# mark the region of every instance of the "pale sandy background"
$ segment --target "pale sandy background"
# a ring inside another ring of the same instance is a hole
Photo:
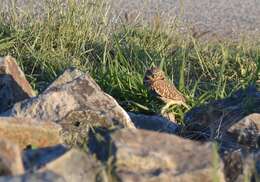
[[[158,18],[165,23],[171,23],[177,19],[185,25],[179,29],[185,28],[186,23],[196,31],[201,32],[208,32],[209,35],[215,36],[215,35],[235,38],[243,35],[247,35],[250,37],[258,38],[260,34],[260,0],[108,0],[108,6],[112,8],[110,10],[111,16],[111,22],[116,23],[120,23],[126,21],[136,21],[136,19],[143,24],[148,23],[148,24]],[[41,9],[45,1],[35,0],[15,0],[19,3],[18,7],[22,9],[23,5],[31,1],[34,3],[33,8],[41,10]],[[3,9],[7,9],[7,5],[10,0],[1,0]]]

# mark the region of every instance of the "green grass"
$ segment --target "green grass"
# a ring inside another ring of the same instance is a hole
[[[192,36],[183,36],[174,29],[162,25],[158,18],[152,27],[125,24],[114,28],[109,21],[109,9],[103,1],[94,1],[86,0],[79,6],[72,0],[68,0],[67,8],[58,5],[62,0],[49,0],[46,7],[41,14],[44,18],[37,18],[30,6],[27,11],[18,13],[15,9],[10,11],[0,18],[0,56],[9,54],[16,58],[19,64],[27,75],[28,79],[35,89],[40,92],[68,67],[73,66],[90,73],[104,90],[116,98],[121,105],[129,111],[156,112],[160,111],[161,103],[149,95],[142,82],[145,70],[152,65],[160,66],[166,73],[171,81],[184,93],[188,100],[188,104],[193,107],[213,99],[223,98],[255,81],[259,77],[260,62],[260,45],[255,42],[240,41],[236,42],[227,41],[203,42]],[[182,108],[170,108],[177,114],[181,121],[186,110]]]

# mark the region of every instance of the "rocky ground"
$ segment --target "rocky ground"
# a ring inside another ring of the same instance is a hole
[[[138,19],[145,23],[150,22],[158,21],[158,19],[163,23],[167,23],[180,22],[180,31],[187,31],[187,27],[199,36],[221,38],[226,37],[235,39],[241,36],[255,37],[259,35],[260,27],[260,21],[259,17],[260,13],[260,2],[253,0],[249,0],[245,1],[241,0],[231,0],[227,1],[223,0],[166,0],[147,0],[149,1],[141,0],[128,1],[126,0],[111,0],[111,6],[114,11],[113,15],[119,15],[121,21],[125,19],[126,13],[128,18],[134,20],[138,14]]]
[[[260,93],[255,89],[241,90],[230,98],[210,103],[208,105],[195,108],[188,112],[185,119],[186,125],[179,125],[160,116],[154,116],[135,113],[128,113],[110,96],[102,91],[93,79],[86,73],[73,69],[68,69],[60,76],[43,92],[36,96],[21,70],[17,65],[14,58],[8,56],[0,59],[0,98],[1,104],[0,131],[0,181],[67,181],[71,182],[86,181],[199,181],[241,181],[248,180],[257,181],[259,173],[259,144],[260,114],[250,114],[258,111]],[[254,100],[251,104],[253,110],[245,110],[243,103],[249,100]]]

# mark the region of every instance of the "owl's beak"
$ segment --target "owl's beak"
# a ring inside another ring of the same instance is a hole
[[[145,76],[145,80],[149,80],[153,78],[152,76]]]
[[[144,85],[148,85],[152,77],[150,76],[145,76],[143,81]]]

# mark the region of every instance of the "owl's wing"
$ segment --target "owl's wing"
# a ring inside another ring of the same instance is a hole
[[[174,85],[169,82],[165,80],[160,80],[153,83],[153,91],[158,95],[163,98],[174,100],[177,100],[185,102],[185,99],[183,95],[177,89]]]

